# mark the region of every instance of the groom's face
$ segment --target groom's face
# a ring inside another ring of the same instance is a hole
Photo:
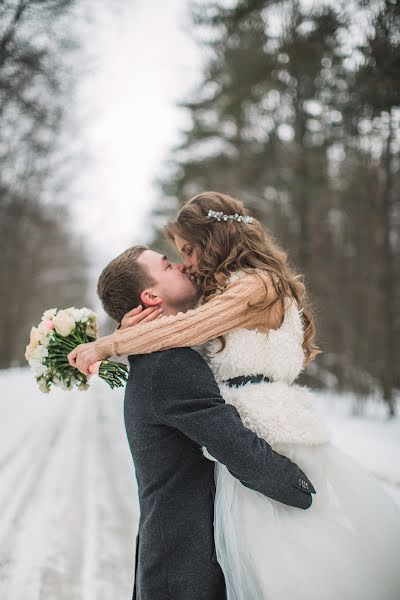
[[[162,299],[164,305],[182,310],[186,310],[194,306],[199,298],[201,293],[198,287],[186,272],[183,264],[170,262],[166,256],[150,250],[145,250],[137,260],[142,266],[146,268],[155,282],[147,291],[157,297]]]

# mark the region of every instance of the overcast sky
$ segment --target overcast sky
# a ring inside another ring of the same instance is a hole
[[[187,115],[176,107],[177,101],[187,97],[200,79],[201,53],[193,38],[187,0],[114,0],[112,13],[109,3],[97,3],[96,15],[90,14],[88,30],[84,29],[82,58],[87,50],[91,58],[89,73],[80,79],[76,106],[77,116],[80,124],[77,134],[89,158],[75,182],[75,223],[89,237],[92,250],[93,275],[95,279],[106,263],[130,245],[147,242],[150,232],[150,210],[159,194],[154,182],[169,155],[169,151],[179,138],[179,132],[186,122]],[[309,9],[316,0],[301,0]],[[272,19],[272,27],[278,27],[278,20]],[[320,0],[321,4],[330,0]]]
[[[90,160],[78,179],[75,205],[78,227],[90,237],[95,271],[128,246],[145,241],[149,235],[149,211],[157,195],[154,180],[168,155],[169,148],[177,141],[180,129],[185,123],[185,114],[176,108],[176,102],[189,93],[199,78],[200,52],[190,33],[186,0],[151,0],[124,0],[119,11],[111,13],[107,10],[99,11],[90,26],[90,37],[87,41],[90,52],[95,58],[94,65],[79,85],[77,101],[80,122],[79,135]]]

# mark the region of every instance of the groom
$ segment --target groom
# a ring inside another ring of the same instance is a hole
[[[141,511],[136,546],[135,582],[133,599],[140,600],[222,600],[226,598],[224,577],[215,555],[213,529],[214,463],[203,456],[202,445],[243,484],[275,500],[304,510],[311,506],[312,496],[304,487],[315,493],[313,486],[302,471],[287,458],[273,451],[267,443],[243,425],[237,410],[224,402],[210,368],[199,354],[191,348],[176,348],[169,350],[129,357],[130,371],[125,393],[124,413],[127,436],[135,465]],[[118,322],[127,311],[127,300],[130,307],[150,303],[152,299],[161,297],[164,315],[172,315],[196,306],[200,293],[181,265],[169,263],[166,257],[143,247],[134,247],[123,252],[103,270],[98,283],[98,293],[106,312]]]

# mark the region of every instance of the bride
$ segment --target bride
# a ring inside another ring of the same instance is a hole
[[[135,309],[125,316],[118,331],[76,351],[77,366],[85,372],[90,363],[114,355],[146,353],[178,346],[200,346],[213,371],[225,400],[236,407],[245,425],[262,437],[277,451],[297,463],[313,482],[317,492],[309,512],[295,511],[244,486],[232,476],[224,465],[215,463],[216,488],[214,524],[217,558],[224,572],[229,600],[395,600],[400,599],[400,511],[389,496],[353,459],[332,444],[328,429],[313,406],[313,393],[293,382],[320,351],[314,342],[315,328],[304,285],[287,265],[286,255],[273,241],[257,220],[247,215],[240,201],[217,192],[206,192],[193,197],[181,210],[176,220],[166,226],[167,237],[176,244],[187,269],[198,278],[203,290],[202,304],[196,309],[149,323],[135,324],[138,320]],[[263,285],[254,286],[255,275]]]

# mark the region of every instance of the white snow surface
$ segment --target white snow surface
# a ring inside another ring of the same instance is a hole
[[[111,391],[103,381],[93,378],[90,390],[85,392],[68,392],[57,390],[45,395],[38,390],[29,369],[19,368],[0,372],[0,598],[6,600],[123,600],[132,598],[135,542],[139,514],[134,468],[124,428],[123,413],[123,389]],[[316,392],[316,404],[331,429],[334,443],[358,460],[360,464],[374,475],[388,493],[400,504],[400,417],[387,421],[384,403],[366,402],[366,414],[362,417],[350,417],[352,396]]]

